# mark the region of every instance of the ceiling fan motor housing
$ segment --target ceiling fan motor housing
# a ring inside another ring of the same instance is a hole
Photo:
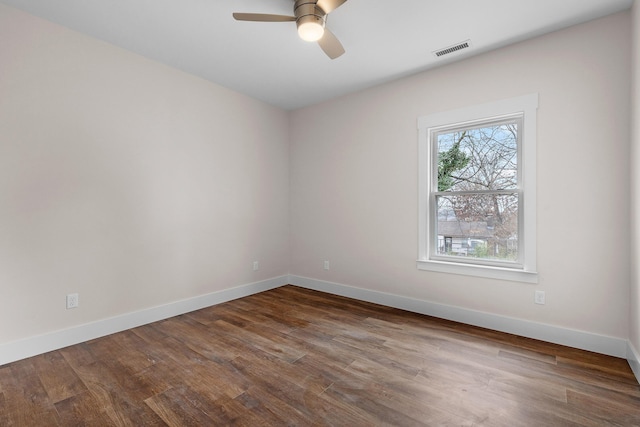
[[[296,23],[299,28],[302,24],[309,23],[320,24],[323,28],[325,25],[325,19],[326,13],[321,8],[317,6],[315,1],[307,0],[296,0],[294,7],[294,14],[296,18]]]

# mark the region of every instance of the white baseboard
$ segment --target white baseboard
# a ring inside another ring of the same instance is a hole
[[[640,384],[640,354],[634,347],[629,340],[627,351],[627,360],[635,376]]]
[[[452,306],[386,293],[359,288],[336,283],[298,276],[289,275],[289,283],[311,289],[343,296],[449,320],[558,344],[622,358],[627,358],[628,340],[601,335],[509,317]]]
[[[0,344],[0,366],[9,363],[111,334],[214,305],[282,286],[288,283],[288,275],[235,287],[147,309],[89,323],[62,330],[52,332],[7,343]]]

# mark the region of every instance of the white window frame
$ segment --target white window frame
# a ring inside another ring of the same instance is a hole
[[[536,264],[536,121],[538,102],[538,93],[432,114],[418,118],[419,192],[419,242],[417,268],[423,270],[533,283],[538,283]],[[448,128],[454,128],[508,118],[515,115],[522,115],[523,126],[519,131],[518,149],[519,153],[518,173],[520,174],[519,199],[519,262],[509,266],[475,260],[473,263],[462,262],[454,257],[437,256],[435,245],[437,239],[432,206],[435,201],[433,193],[437,187],[437,171],[433,171],[438,149],[433,147],[432,134]]]

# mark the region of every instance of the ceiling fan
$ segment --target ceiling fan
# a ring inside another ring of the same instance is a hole
[[[334,59],[342,55],[345,51],[341,43],[331,31],[326,26],[326,19],[328,14],[346,2],[348,0],[296,0],[294,6],[294,16],[268,14],[246,13],[233,13],[233,17],[237,20],[244,21],[273,22],[282,22],[295,21],[297,26],[299,36],[304,40],[310,42],[317,41],[319,45],[329,58]]]

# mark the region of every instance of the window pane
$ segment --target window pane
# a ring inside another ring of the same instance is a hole
[[[451,132],[445,132],[437,134],[438,178],[438,191],[468,191],[516,189],[518,185],[517,164],[517,138],[518,126],[516,121],[502,124]]]
[[[441,255],[462,256],[507,261],[515,261],[518,257],[518,196],[516,192],[511,194],[496,194],[441,196],[436,197],[438,207],[436,229],[437,240],[436,247],[436,254]]]

